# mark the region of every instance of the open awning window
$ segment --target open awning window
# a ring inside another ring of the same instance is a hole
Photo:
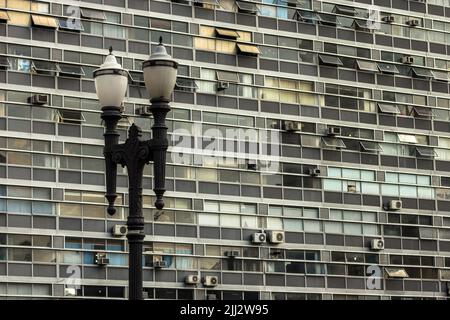
[[[430,228],[419,227],[419,238],[422,239],[436,239],[437,237],[437,231],[436,229]]]
[[[185,91],[193,92],[198,89],[198,87],[194,79],[179,77],[178,77],[176,81],[176,84],[175,89]]]
[[[440,272],[440,279],[443,280],[450,280],[450,270],[446,269],[448,270],[441,269]],[[450,286],[449,282],[447,285],[448,286]]]
[[[421,157],[432,158],[437,157],[437,153],[434,150],[434,148],[424,147],[416,147],[416,151],[417,155]]]
[[[430,118],[434,116],[433,110],[431,108],[419,107],[414,107],[413,110],[415,116]]]
[[[104,12],[102,11],[92,9],[88,9],[84,8],[82,9],[81,10],[81,17],[84,18],[88,19],[99,20],[101,21],[106,20],[106,17]]]
[[[77,31],[84,31],[84,28],[81,20],[80,19],[76,19],[60,18],[59,21],[59,25],[60,29],[66,30]]]
[[[3,21],[4,22],[9,20],[9,16],[7,12],[5,11],[0,11],[0,21]]]
[[[243,44],[239,43],[238,42],[237,47],[240,53],[244,54],[253,55],[259,55],[260,53],[260,52],[259,48],[255,45]]]
[[[400,111],[396,105],[389,104],[383,103],[378,103],[378,107],[381,113],[394,114],[400,114]]]
[[[60,75],[79,76],[84,76],[85,74],[84,69],[80,65],[60,64],[59,63]]]
[[[31,15],[32,19],[33,25],[38,26],[52,28],[57,28],[59,24],[57,19],[53,17],[38,15]]]
[[[449,80],[448,72],[444,71],[435,71],[433,70],[432,72],[436,80],[447,81]]]
[[[2,69],[6,69],[11,67],[10,63],[7,57],[5,56],[0,56],[0,68]]]
[[[318,13],[317,15],[319,23],[326,25],[335,26],[340,25],[342,24],[338,17],[335,15],[323,13]]]
[[[383,63],[378,63],[378,67],[381,72],[391,74],[398,74],[399,72],[398,68],[395,65]]]
[[[379,144],[380,143],[368,141],[362,141],[360,142],[361,148],[361,150],[367,152],[378,152],[382,151],[382,149]]]
[[[118,121],[117,126],[123,128],[129,128],[127,127],[131,126],[131,121],[130,117],[129,117],[126,115],[122,115],[122,118]]]
[[[326,55],[319,55],[320,63],[324,65],[337,66],[342,66],[343,64],[339,57]]]
[[[234,82],[239,82],[239,76],[237,73],[233,72],[220,71],[216,71],[217,80],[219,81]]]
[[[415,135],[403,134],[398,134],[398,138],[400,142],[413,144],[417,144],[418,143],[417,139]]]
[[[46,73],[50,72],[54,73],[59,71],[58,67],[56,63],[49,61],[45,61],[35,60],[33,61],[32,62],[32,68],[35,72],[40,73]]]
[[[215,28],[216,36],[219,37],[232,39],[236,39],[239,38],[239,34],[234,30],[225,29],[219,28]]]
[[[414,76],[420,78],[433,78],[434,76],[432,72],[428,69],[420,68],[412,68],[413,77]]]
[[[333,137],[322,137],[322,142],[325,148],[337,148],[342,149],[346,148],[346,146],[343,141],[342,139]]]
[[[60,121],[60,122],[69,123],[77,123],[86,122],[85,118],[80,110],[70,110],[60,109],[58,110]]]
[[[258,8],[256,4],[251,2],[245,1],[236,1],[236,5],[238,9],[239,12],[246,13],[255,14],[258,12]]]
[[[409,276],[405,269],[403,268],[385,268],[386,274],[387,274],[389,278],[408,278]]]
[[[333,13],[335,13],[345,15],[353,16],[357,13],[356,12],[355,8],[346,6],[339,5],[335,5],[333,9]]]
[[[366,20],[361,20],[355,19],[352,25],[352,26],[355,30],[368,31],[371,29],[369,28]]]
[[[358,60],[357,62],[357,66],[359,70],[366,71],[377,72],[378,70],[377,64],[375,62]]]
[[[311,11],[299,10],[297,10],[293,18],[299,21],[305,22],[312,23],[319,20],[317,19],[319,19],[315,13]]]
[[[143,72],[132,71],[128,71],[130,79],[133,84],[145,84],[145,82]]]
[[[220,6],[219,1],[220,0],[193,0],[194,3],[208,5]]]

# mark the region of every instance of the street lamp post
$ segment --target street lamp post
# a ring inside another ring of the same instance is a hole
[[[115,214],[114,202],[117,197],[116,190],[117,164],[127,167],[129,186],[129,214],[127,219],[129,252],[129,300],[141,300],[143,296],[142,255],[143,257],[144,221],[142,210],[142,183],[144,167],[148,162],[153,161],[154,165],[154,190],[156,197],[155,206],[159,211],[164,207],[163,196],[165,189],[165,177],[166,155],[168,147],[166,116],[170,109],[170,97],[176,82],[178,63],[171,58],[167,53],[160,37],[160,42],[148,60],[143,63],[143,68],[145,84],[151,98],[150,111],[155,119],[152,128],[152,139],[145,141],[141,140],[141,129],[134,124],[130,127],[127,140],[123,144],[119,144],[119,134],[117,130],[117,125],[122,116],[122,103],[127,89],[128,77],[128,72],[121,67],[112,53],[112,47],[103,65],[94,72],[96,90],[102,109],[101,117],[105,124],[105,131],[104,135],[105,143],[104,152],[106,167],[106,198],[108,202],[107,212],[110,216]]]

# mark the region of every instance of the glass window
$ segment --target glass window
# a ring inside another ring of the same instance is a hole
[[[391,196],[398,197],[399,195],[399,187],[398,185],[394,185],[382,184],[381,187],[382,195],[387,196]]]
[[[214,226],[219,226],[219,216],[218,214],[206,213],[199,213],[198,216],[198,221],[199,225]]]
[[[269,218],[271,217],[267,218],[267,228],[273,230],[283,230],[283,226],[282,219],[280,218]]]
[[[257,220],[256,216],[241,216],[241,222],[242,228],[252,229],[257,228]]]
[[[307,232],[321,232],[321,223],[320,221],[316,221],[304,220],[304,231]]]
[[[351,223],[344,223],[344,232],[345,234],[354,235],[358,235],[362,234],[362,226],[361,224]]]
[[[335,233],[339,234],[343,233],[343,224],[338,222],[325,222],[324,228],[325,233]]]
[[[324,179],[323,182],[323,186],[324,190],[329,191],[333,191],[342,192],[342,183],[340,180]]]
[[[221,214],[220,217],[220,225],[223,227],[231,227],[240,228],[240,216],[238,215],[229,215]]]
[[[31,248],[27,249],[12,248],[8,248],[8,260],[12,261],[27,262],[31,262],[32,260],[32,252]]]
[[[297,219],[284,219],[283,222],[285,231],[297,232],[301,232],[303,229],[302,225],[302,221]]]

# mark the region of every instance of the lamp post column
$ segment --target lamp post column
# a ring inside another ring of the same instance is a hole
[[[128,164],[129,190],[129,213],[127,221],[128,232],[127,236],[129,247],[129,300],[143,300],[143,241],[145,237],[144,230],[144,219],[142,211],[142,184],[143,170],[145,165],[145,161],[140,161],[138,153],[131,154],[137,159],[133,165]]]
[[[128,229],[127,236],[129,248],[129,300],[142,300],[143,296],[143,242],[145,237],[144,230],[144,219],[142,209],[142,184],[144,167],[152,158],[152,151],[149,141],[140,141],[141,129],[137,126],[133,124],[130,128],[128,138],[124,144],[119,144],[114,147],[113,157],[116,162],[127,167],[129,189],[128,193],[129,199],[129,209],[127,221],[127,225]]]
[[[159,210],[163,209],[164,205],[163,199],[163,195],[166,191],[165,186],[165,176],[166,155],[168,147],[167,131],[166,118],[167,114],[170,110],[169,100],[159,98],[151,100],[152,104],[150,109],[153,115],[154,120],[154,124],[152,127],[152,144],[154,168],[154,190],[156,197],[155,207]]]

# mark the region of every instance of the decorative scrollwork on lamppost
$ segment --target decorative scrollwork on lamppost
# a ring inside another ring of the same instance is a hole
[[[129,300],[141,300],[143,295],[142,257],[144,234],[144,218],[142,212],[142,187],[143,173],[145,165],[152,161],[154,166],[154,191],[156,196],[155,207],[160,210],[164,207],[163,197],[165,190],[165,177],[166,155],[168,147],[166,116],[171,109],[169,104],[171,95],[176,83],[178,64],[167,53],[160,37],[160,42],[148,60],[143,63],[143,68],[145,84],[151,98],[150,110],[155,121],[152,127],[152,140],[141,140],[141,129],[133,123],[130,128],[125,143],[119,144],[119,134],[117,130],[117,125],[122,116],[122,103],[126,93],[128,82],[128,73],[117,61],[110,47],[110,52],[99,69],[94,71],[95,84],[102,111],[101,117],[105,124],[104,140],[105,140],[104,154],[106,166],[106,198],[108,202],[107,211],[109,215],[114,215],[116,211],[114,204],[117,197],[116,191],[117,169],[118,164],[127,167],[129,186],[129,214],[127,220],[128,232],[127,236],[129,247]]]

